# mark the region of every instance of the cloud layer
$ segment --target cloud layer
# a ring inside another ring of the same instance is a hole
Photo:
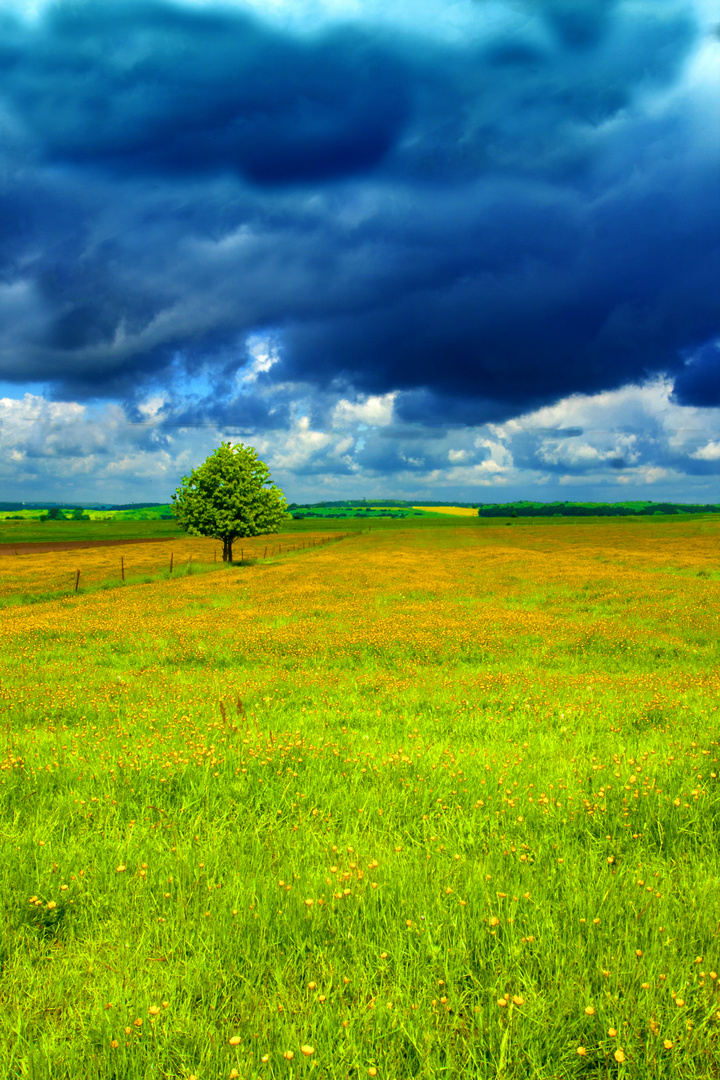
[[[292,405],[283,428],[245,433],[233,429],[234,441],[252,442],[291,501],[377,496],[494,502],[518,498],[623,500],[633,498],[705,502],[717,502],[720,461],[718,410],[675,405],[668,380],[657,381],[591,396],[575,396],[496,425],[427,427],[401,422],[395,413],[395,394],[352,401],[340,398],[319,424],[300,406]],[[133,420],[118,406],[55,402],[28,393],[22,399],[0,398],[0,484],[6,498],[118,501],[165,500],[183,476],[217,446],[224,433],[212,425],[168,425],[162,419],[162,399],[147,401]]]
[[[500,426],[579,395],[589,398],[662,379],[674,409],[720,407],[720,141],[716,121],[718,37],[692,0],[545,0],[419,5],[417,19],[397,1],[309,21],[297,3],[286,20],[264,7],[119,0],[112,4],[59,0],[28,21],[7,8],[0,16],[0,217],[0,380],[43,401],[107,404],[135,421],[152,399],[166,420],[243,432],[257,444],[272,431],[301,440],[317,432],[336,450],[328,468],[401,476],[418,468],[466,471],[468,485],[500,474],[470,443],[485,424]],[[541,451],[548,477],[604,463],[618,474],[644,458],[633,438],[579,453],[574,438]],[[393,424],[377,427],[344,463],[337,417],[355,412],[355,440],[362,411],[391,400]],[[682,466],[701,471],[714,461],[708,448]],[[536,469],[540,452],[533,442],[527,452]],[[660,455],[654,469],[675,468]]]

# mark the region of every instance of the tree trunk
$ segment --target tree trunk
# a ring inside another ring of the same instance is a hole
[[[232,550],[233,540],[226,537],[223,540],[223,562],[232,562]]]

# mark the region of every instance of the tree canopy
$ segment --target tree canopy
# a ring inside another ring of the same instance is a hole
[[[232,561],[232,545],[236,539],[277,532],[286,518],[287,502],[282,491],[270,482],[270,470],[252,447],[223,442],[203,463],[182,479],[180,486],[172,498],[172,514],[190,535],[213,537],[223,542],[223,561]]]

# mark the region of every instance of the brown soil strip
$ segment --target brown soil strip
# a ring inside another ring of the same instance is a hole
[[[164,543],[175,538],[169,537],[160,538],[82,540],[72,541],[0,543],[0,556],[6,555],[55,552],[85,548],[107,547],[134,544]]]

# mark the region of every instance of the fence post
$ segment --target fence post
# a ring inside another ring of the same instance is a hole
[[[121,578],[124,583],[125,580],[124,561],[124,557],[121,556]]]
[[[267,546],[265,546],[265,548],[263,558],[265,559],[267,556]]]
[[[80,577],[80,572],[79,568],[76,572],[76,577],[74,590],[76,594],[78,590],[79,581]]]
[[[169,571],[171,575],[173,571],[173,564],[174,552],[171,552],[170,566],[170,570]]]

